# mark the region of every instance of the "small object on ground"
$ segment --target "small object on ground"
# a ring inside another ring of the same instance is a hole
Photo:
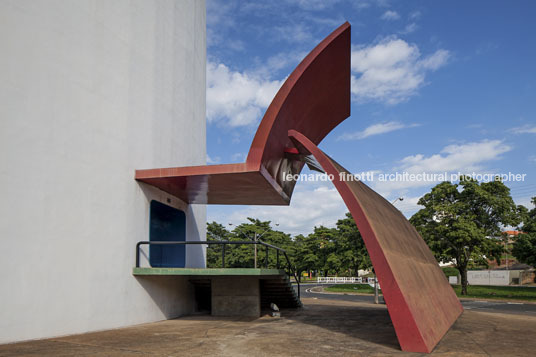
[[[275,303],[271,303],[270,306],[271,310],[272,308],[271,316],[274,317],[278,317],[282,316],[280,314],[279,308]]]

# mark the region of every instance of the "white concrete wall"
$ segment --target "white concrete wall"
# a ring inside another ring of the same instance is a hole
[[[205,3],[201,0],[180,1],[66,0],[0,0],[0,250],[0,343],[106,329],[168,318],[191,311],[191,291],[184,279],[137,279],[131,274],[135,261],[135,242],[148,239],[149,201],[154,198],[186,210],[188,240],[205,236],[205,207],[190,207],[162,192],[134,181],[134,169],[205,164]],[[196,252],[188,252],[187,266],[204,266],[204,253],[198,246]]]
[[[519,271],[495,270],[481,270],[479,271],[468,271],[467,273],[468,283],[471,285],[487,285],[506,286],[510,284],[513,277],[519,277]]]

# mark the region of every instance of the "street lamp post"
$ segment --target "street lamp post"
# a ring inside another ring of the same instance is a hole
[[[378,281],[375,273],[374,275],[374,302],[375,304],[379,304],[379,296]]]
[[[255,231],[254,236],[254,243],[255,241],[254,248],[254,267],[256,270],[257,266],[257,238],[257,234]]]
[[[403,201],[404,199],[403,197],[399,197],[397,198],[390,203],[393,205],[398,201]]]

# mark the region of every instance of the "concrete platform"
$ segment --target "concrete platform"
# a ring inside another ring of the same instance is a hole
[[[371,304],[342,301],[304,299],[305,308],[298,310],[283,310],[281,318],[264,317],[260,318],[227,318],[204,315],[192,316],[121,329],[6,345],[0,345],[0,356],[126,356],[149,355],[184,356],[300,356],[323,355],[353,356],[394,355],[422,356],[421,354],[405,353],[400,350],[393,327],[385,307]],[[432,355],[457,356],[533,356],[536,349],[536,316],[510,315],[465,311],[434,350]]]
[[[281,275],[285,275],[285,270],[280,269],[244,268],[166,268],[136,267],[133,270],[133,275],[138,276],[145,275],[143,276],[152,275],[174,275],[198,277],[202,276],[266,276],[267,277]]]
[[[284,270],[278,269],[232,268],[214,268],[210,269],[200,268],[167,268],[135,267],[132,274],[139,279],[156,280],[166,278],[178,277],[187,278],[190,283],[194,285],[197,306],[202,299],[204,305],[209,305],[211,314],[215,316],[231,316],[260,317],[261,308],[274,303],[281,307],[300,307],[301,303]]]

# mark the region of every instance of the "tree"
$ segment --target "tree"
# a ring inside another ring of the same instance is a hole
[[[316,271],[326,276],[330,274],[341,275],[357,275],[359,269],[366,269],[372,266],[361,236],[350,214],[348,212],[345,217],[337,222],[336,228],[329,228],[321,226],[314,228],[314,232],[306,236],[300,234],[292,239],[290,235],[280,231],[273,230],[270,221],[263,221],[248,217],[248,222],[240,224],[229,232],[224,226],[216,222],[207,223],[207,241],[250,241],[257,235],[258,239],[285,250],[289,256],[291,265],[296,270],[299,280],[304,271]],[[254,266],[253,245],[226,245],[225,258],[225,266],[232,268],[250,268]],[[221,267],[222,255],[222,245],[210,245],[207,251],[207,267],[212,268]],[[266,249],[262,246],[258,246],[258,266],[261,267],[266,265]],[[268,257],[268,267],[273,268],[277,267],[277,254],[271,248]],[[284,256],[280,254],[280,268],[286,268],[287,261]]]
[[[256,234],[258,239],[283,249],[291,254],[293,247],[290,235],[272,229],[269,221],[262,221],[252,218],[248,218],[248,223],[243,223],[237,226],[233,231],[229,231],[222,225],[215,222],[207,223],[207,240],[230,241],[252,241]],[[254,245],[250,244],[230,244],[225,246],[225,266],[229,268],[252,268],[254,265]],[[210,245],[207,250],[207,267],[212,268],[217,268],[221,267],[222,253],[222,245]],[[258,247],[258,268],[265,265],[266,250],[260,244]],[[277,257],[276,252],[270,249],[268,263],[268,267],[275,268],[277,264]],[[285,268],[286,262],[284,256],[280,254],[280,266]]]
[[[214,222],[208,223],[207,221],[207,241],[224,241],[229,240],[231,233],[227,231],[223,225],[213,221]],[[207,268],[221,268],[221,257],[222,245],[209,245],[206,252],[207,260]]]
[[[536,196],[532,198],[531,202],[535,207],[529,211],[520,207],[520,211],[522,212],[522,218],[523,224],[520,228],[523,233],[518,235],[515,242],[511,253],[521,262],[536,267]]]
[[[308,271],[317,270],[317,267],[320,265],[319,260],[317,253],[316,238],[312,235],[304,236],[300,234],[294,238],[293,244],[292,257],[292,261],[294,262],[299,279],[301,280],[301,276],[304,271]]]
[[[448,262],[453,261],[461,276],[462,295],[467,295],[467,272],[469,263],[473,262],[487,265],[487,259],[494,259],[499,261],[502,248],[499,240],[493,237],[499,237],[503,226],[511,225],[516,226],[519,222],[518,210],[511,197],[509,189],[500,181],[493,181],[479,184],[476,180],[469,178],[463,178],[458,185],[447,182],[438,184],[417,202],[425,208],[418,211],[410,220],[428,244],[438,260],[442,262]]]
[[[337,253],[341,261],[341,268],[350,271],[351,275],[358,276],[358,271],[361,269],[369,269],[372,265],[362,237],[350,213],[348,211],[345,218],[338,220],[337,224],[338,242]]]
[[[315,267],[316,270],[321,271],[324,276],[327,277],[331,270],[334,274],[338,273],[340,264],[338,264],[338,260],[336,256],[334,256],[336,251],[336,241],[337,233],[336,229],[321,226],[317,227],[314,227],[314,232],[309,235],[309,241],[317,258],[317,264]]]

